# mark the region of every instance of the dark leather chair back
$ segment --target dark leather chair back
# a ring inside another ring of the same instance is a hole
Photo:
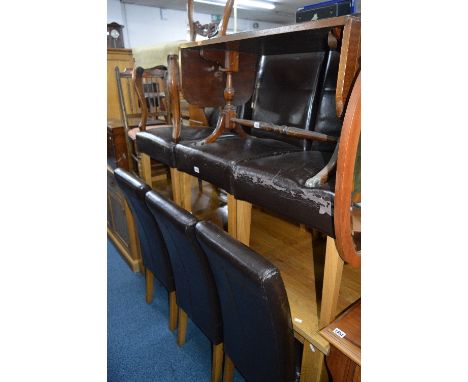
[[[341,132],[342,120],[337,116],[336,105],[336,89],[339,65],[340,55],[339,51],[328,51],[324,73],[323,85],[320,90],[320,94],[319,99],[316,118],[312,130],[321,133],[333,136],[339,137]],[[335,144],[315,141],[308,141],[308,149],[333,152]]]
[[[145,195],[151,189],[147,184],[128,172],[118,167],[114,172],[115,179],[125,196],[132,211],[136,226],[140,245],[141,254],[144,266],[150,270],[153,274],[165,287],[169,291],[174,291],[174,282],[171,264],[161,232],[153,217],[145,203]]]
[[[283,282],[278,269],[261,256],[233,238],[209,222],[199,222],[196,227],[196,236],[206,254],[215,278],[221,305],[224,330],[224,349],[242,375],[249,381],[293,381],[295,377],[294,337],[289,304]]]
[[[210,340],[215,344],[222,342],[222,319],[216,287],[210,267],[205,255],[198,243],[195,236],[195,226],[198,221],[193,215],[151,190],[146,196],[146,204],[158,223],[165,240],[171,261],[174,274],[177,296],[177,303]]]
[[[278,125],[286,125],[311,130],[315,120],[321,77],[326,60],[326,51],[304,53],[275,55],[263,55],[259,62],[254,93],[252,100],[252,120],[269,122]],[[256,129],[251,129],[251,134],[256,136],[281,140],[306,149],[306,141]]]

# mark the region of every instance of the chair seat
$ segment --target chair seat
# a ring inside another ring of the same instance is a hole
[[[147,154],[153,159],[163,163],[171,167],[176,167],[175,160],[175,149],[176,143],[173,142],[172,137],[172,125],[165,125],[156,129],[148,130],[144,132],[139,132],[136,137],[136,141],[139,152]],[[212,128],[204,127],[190,128],[192,127],[182,127],[180,138],[180,142],[197,140],[201,140],[209,136],[213,130]]]
[[[262,207],[268,210],[279,214],[294,221],[319,230],[334,238],[333,208],[335,181],[334,175],[325,185],[315,188],[304,187],[306,180],[317,174],[327,163],[331,157],[331,153],[314,151],[288,153],[280,155],[239,162],[233,170],[232,182],[233,194],[237,199],[243,200]]]
[[[249,136],[245,138],[241,138],[236,135],[220,136],[215,142],[201,146],[197,146],[196,142],[182,143],[176,146],[176,159],[177,169],[209,182],[225,190],[232,194],[231,179],[232,170],[236,163],[245,160],[273,156],[289,152],[296,152],[301,150],[300,147],[281,141],[273,139],[260,138]]]
[[[129,138],[134,141],[136,140],[136,134],[141,131],[140,130],[139,127],[136,127],[129,130],[128,133]],[[170,125],[158,124],[160,125],[154,125],[148,126],[146,127],[146,131],[154,130],[155,129],[173,127]]]

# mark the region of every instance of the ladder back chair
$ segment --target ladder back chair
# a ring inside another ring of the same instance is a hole
[[[164,84],[164,80],[165,71],[157,68],[157,72],[151,72],[142,76],[146,77],[144,85],[137,87],[135,83],[135,70],[126,68],[123,72],[116,66],[115,73],[122,121],[125,129],[125,137],[126,141],[129,166],[130,171],[141,176],[141,164],[140,157],[135,144],[135,133],[141,129],[150,129],[164,124],[166,121],[159,119],[160,115],[164,115],[165,112],[160,109],[165,107],[161,91],[152,91],[159,90]],[[144,95],[145,102],[140,102],[139,97],[139,92]],[[144,125],[141,121],[144,116]]]

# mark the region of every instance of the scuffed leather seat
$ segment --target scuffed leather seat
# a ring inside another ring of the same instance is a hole
[[[169,257],[164,240],[158,225],[154,219],[145,202],[145,195],[151,188],[146,184],[128,172],[118,167],[114,172],[115,179],[125,196],[127,200],[133,215],[136,224],[141,254],[144,267],[148,270],[160,281],[169,292],[175,291],[175,287],[173,273]]]
[[[209,222],[201,222],[196,225],[196,236],[206,254],[214,276],[220,300],[223,322],[225,361],[225,377],[228,368],[232,368],[232,363],[247,381],[287,382],[296,380],[295,366],[296,362],[295,343],[289,303],[281,276],[277,268],[261,256]]]
[[[326,52],[314,52],[308,53],[261,56],[252,104],[252,120],[268,121],[275,124],[292,126],[310,130],[314,123],[316,113],[317,95],[320,88],[321,77],[326,60]],[[215,142],[201,146],[194,142],[182,143],[176,146],[176,161],[177,169],[207,181],[232,193],[231,176],[233,167],[240,161],[305,150],[307,146],[307,141],[251,129],[251,135],[243,139],[237,135],[218,138]]]
[[[168,126],[164,126],[142,132],[138,132],[136,135],[136,141],[139,152],[149,155],[153,159],[163,163],[171,167],[175,167],[175,149],[176,143],[173,142],[172,137],[172,125]],[[183,127],[181,130],[181,134],[180,138],[182,142],[184,141],[201,140],[210,135],[213,130],[212,128],[191,128]]]
[[[172,140],[172,125],[159,126],[155,129],[148,129],[144,132],[136,132],[136,144],[139,152],[149,155],[153,159],[174,168],[176,167],[175,152],[176,143]],[[191,127],[181,126],[180,143],[196,141],[202,140],[210,135],[213,131],[216,124],[216,118],[219,114],[218,110],[214,109],[210,109],[207,115],[210,126],[202,127]],[[234,135],[227,131],[223,136],[230,135]],[[239,108],[240,112],[244,109]]]
[[[198,222],[197,218],[172,202],[164,198],[154,191],[146,193],[146,204],[158,223],[166,244],[173,269],[179,309],[179,325],[178,342],[180,346],[185,342],[186,315],[193,321],[210,340],[214,346],[221,344],[223,340],[222,329],[222,319],[216,287],[212,272],[207,259],[195,236],[195,226]],[[221,345],[219,350],[213,349],[221,357],[220,362],[213,362],[212,380],[220,379],[223,352]],[[218,365],[218,370],[213,369]],[[214,378],[215,374],[219,377]]]
[[[318,173],[330,159],[336,144],[313,141],[309,151],[285,154],[237,162],[232,172],[232,192],[236,199],[244,200],[291,219],[306,226],[319,230],[334,238],[333,206],[335,183],[335,175],[331,176],[327,183],[321,186],[310,188],[305,186],[306,181]],[[325,81],[319,100],[317,116],[313,131],[339,137],[341,130],[342,122],[336,115],[335,93],[339,59],[339,52],[331,51],[328,60]]]
[[[334,226],[332,213],[333,209],[334,187],[334,175],[325,185],[315,188],[305,187],[305,181],[319,172],[326,164],[331,157],[331,153],[315,151],[307,151],[303,152],[289,153],[273,157],[269,157],[238,163],[233,171],[233,194],[236,199],[243,200],[262,207],[292,220],[323,232],[330,236],[334,237]]]

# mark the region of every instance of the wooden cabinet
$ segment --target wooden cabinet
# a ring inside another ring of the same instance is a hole
[[[108,121],[107,128],[107,164],[113,169],[119,167],[124,169],[128,171],[129,167],[127,144],[125,137],[125,131],[124,127],[120,121]]]
[[[126,68],[133,68],[134,62],[131,49],[107,49],[107,120],[121,120],[121,115],[115,73],[115,68],[117,65],[122,72]],[[124,88],[124,92],[128,91]]]
[[[108,165],[107,172],[107,231],[108,235],[121,254],[130,267],[135,272],[142,271],[142,264],[136,232],[134,220],[130,209],[121,191],[116,183],[112,169]]]

